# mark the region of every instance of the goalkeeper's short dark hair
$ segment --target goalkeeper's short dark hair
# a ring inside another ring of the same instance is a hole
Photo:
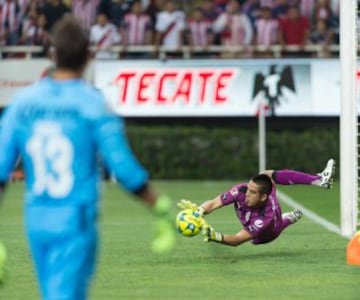
[[[264,174],[260,174],[253,176],[251,179],[251,181],[260,186],[260,190],[258,191],[262,194],[266,194],[269,195],[271,192],[273,188],[273,184],[271,179],[268,175]]]
[[[51,33],[51,41],[55,51],[55,55],[56,67],[62,69],[74,71],[81,70],[87,63],[89,52],[89,32],[81,27],[78,21],[72,15],[66,15],[56,23]]]

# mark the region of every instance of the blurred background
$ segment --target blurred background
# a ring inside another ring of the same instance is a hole
[[[0,0],[0,104],[3,109],[17,88],[30,84],[51,72],[52,49],[49,34],[56,21],[66,14],[73,14],[90,34],[92,59],[86,78],[103,92],[112,107],[125,118],[129,137],[133,147],[143,163],[156,179],[236,179],[253,175],[260,168],[293,168],[312,172],[319,171],[330,156],[338,160],[339,152],[340,75],[339,48],[339,0],[199,0],[195,1],[141,0]]]

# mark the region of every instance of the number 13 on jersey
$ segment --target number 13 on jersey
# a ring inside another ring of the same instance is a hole
[[[74,184],[74,176],[72,168],[74,157],[73,145],[68,137],[64,135],[59,124],[55,122],[37,122],[35,125],[33,134],[28,141],[26,145],[26,151],[29,155],[32,161],[34,172],[33,193],[39,196],[46,193],[53,198],[65,198],[71,191]]]

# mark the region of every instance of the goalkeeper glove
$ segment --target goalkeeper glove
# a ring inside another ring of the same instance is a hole
[[[211,242],[211,241],[215,242],[222,243],[223,239],[223,234],[214,230],[207,222],[204,222],[202,229],[203,241],[206,242]]]
[[[155,204],[154,208],[154,212],[157,218],[154,225],[154,237],[152,241],[151,247],[152,251],[159,254],[168,252],[174,247],[176,240],[175,232],[175,228],[172,221],[171,212],[171,208],[172,204],[170,198],[163,195],[158,198]]]
[[[197,212],[201,216],[203,216],[205,212],[205,209],[203,207],[196,205],[198,204],[192,203],[192,202],[188,200],[183,199],[176,205],[181,209],[190,209]]]

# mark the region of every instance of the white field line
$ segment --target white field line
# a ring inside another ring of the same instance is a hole
[[[294,199],[282,192],[278,190],[277,189],[277,194],[280,200],[289,206],[295,209],[300,209],[306,217],[307,217],[314,222],[323,227],[329,231],[336,233],[340,235],[341,235],[340,228],[340,227],[335,224],[332,223],[313,212],[306,208],[302,205],[294,200]]]

